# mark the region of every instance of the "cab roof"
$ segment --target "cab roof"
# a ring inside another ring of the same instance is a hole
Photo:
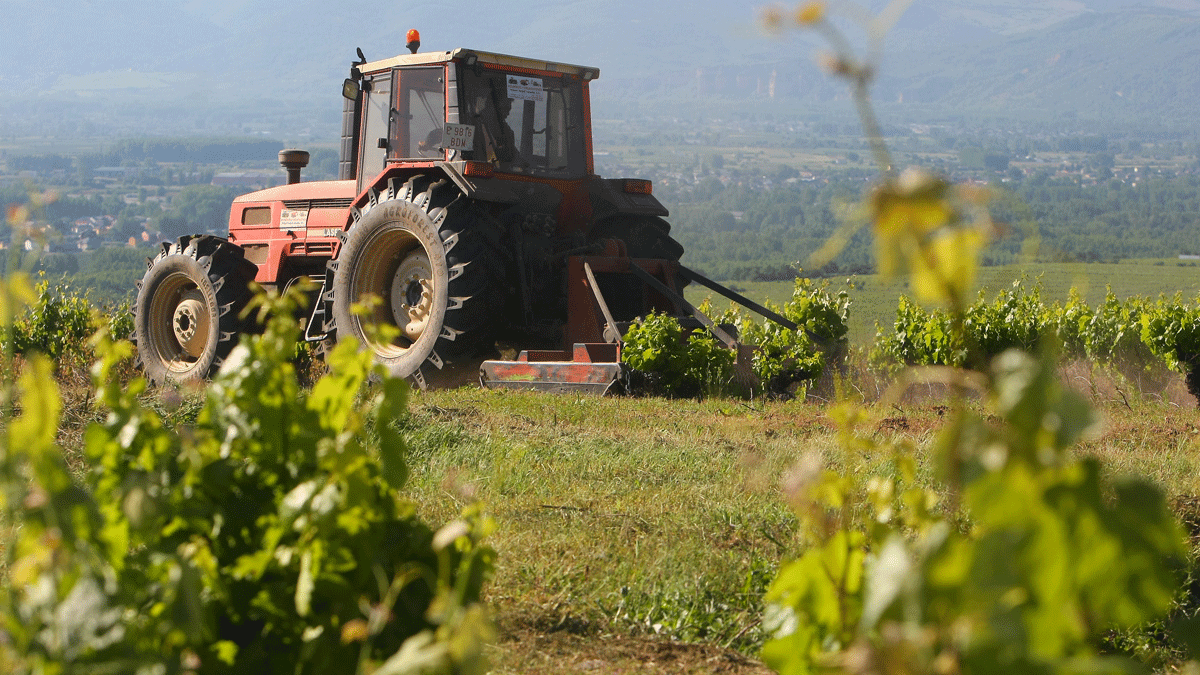
[[[577,75],[587,80],[597,79],[600,68],[559,63],[495,53],[458,48],[451,51],[421,52],[414,54],[403,54],[387,59],[365,63],[357,66],[358,70],[363,73],[371,73],[386,70],[400,66],[428,65],[444,63],[450,61],[471,62],[471,56],[483,63],[513,68],[521,68],[551,72],[557,72]]]

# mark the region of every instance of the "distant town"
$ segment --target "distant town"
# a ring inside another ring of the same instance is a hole
[[[671,211],[672,234],[686,247],[685,261],[721,279],[785,279],[844,221],[844,204],[859,198],[879,169],[855,124],[764,117],[699,123],[678,118],[595,119],[595,172],[606,177],[651,178],[655,194]],[[1041,239],[1040,255],[1048,259],[1085,261],[1140,257],[1174,258],[1199,255],[1200,211],[1200,142],[1180,134],[1142,138],[1130,133],[1083,135],[1038,128],[999,130],[949,123],[900,126],[884,129],[898,166],[921,165],[960,181],[991,187],[996,218],[1011,232],[983,256],[991,264],[1006,264],[1021,250],[1020,238],[1035,228]],[[0,196],[5,205],[27,204],[30,192],[54,194],[53,202],[27,211],[21,232],[8,232],[9,224],[0,225],[0,246],[54,254],[83,254],[105,248],[144,249],[195,232],[225,233],[231,201],[236,195],[285,182],[275,156],[289,142],[252,138],[124,139],[97,150],[65,143],[47,152],[45,139],[4,139],[0,144]],[[300,144],[313,154],[302,180],[335,179],[338,159],[334,148]],[[829,271],[870,272],[875,264],[864,240],[851,242]],[[65,272],[78,264],[63,261]]]

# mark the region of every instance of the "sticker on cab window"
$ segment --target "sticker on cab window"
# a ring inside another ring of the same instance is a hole
[[[543,87],[543,82],[541,78],[536,78],[519,75],[509,75],[507,79],[507,88],[508,98],[515,100],[543,101],[545,93]]]

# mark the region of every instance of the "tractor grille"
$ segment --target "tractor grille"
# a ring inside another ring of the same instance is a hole
[[[298,200],[285,200],[283,203],[285,209],[304,210],[320,208],[341,209],[348,209],[353,200],[350,198],[332,198],[330,199]]]
[[[296,242],[291,245],[290,254],[294,255],[317,256],[332,256],[334,246],[334,242]]]

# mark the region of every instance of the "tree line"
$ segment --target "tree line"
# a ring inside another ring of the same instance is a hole
[[[79,156],[77,160],[96,166],[121,166],[127,162],[139,163],[145,160],[175,163],[209,163],[233,161],[248,161],[270,159],[283,147],[281,141],[271,140],[228,138],[154,138],[148,139],[122,139],[98,153],[87,153]],[[73,167],[75,158],[60,154],[16,155],[6,158],[10,170],[24,170],[47,171],[58,169],[69,170]]]
[[[1002,235],[983,255],[984,265],[1015,263],[1028,239],[1038,239],[1037,258],[1048,262],[1108,261],[1126,258],[1168,258],[1200,252],[1200,175],[1155,175],[1145,171],[1143,177],[1121,180],[1114,178],[1086,181],[1077,176],[1059,176],[1043,170],[1027,176],[1017,171],[993,182],[991,209]],[[796,263],[804,264],[852,214],[848,205],[862,196],[868,185],[860,179],[796,182],[754,190],[735,184],[726,185],[714,178],[701,181],[689,190],[677,190],[664,197],[671,212],[672,234],[686,249],[684,262],[716,278],[748,281],[790,279]],[[823,271],[832,274],[875,272],[875,264],[867,233],[861,229]]]

